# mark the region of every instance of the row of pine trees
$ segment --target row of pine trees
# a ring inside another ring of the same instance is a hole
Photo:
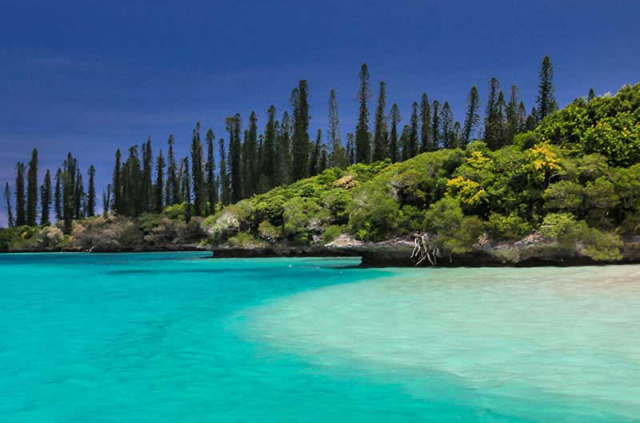
[[[346,135],[346,145],[342,140],[336,90],[330,90],[326,142],[320,129],[312,140],[309,134],[309,95],[307,81],[301,80],[290,94],[291,114],[286,110],[278,121],[274,105],[269,108],[263,132],[259,133],[256,112],[251,112],[246,128],[240,114],[227,117],[225,123],[227,142],[222,137],[218,139],[210,128],[202,139],[200,122],[193,129],[190,153],[187,157],[176,158],[174,137],[170,134],[165,155],[161,149],[155,158],[150,138],[140,146],[134,145],[123,155],[119,148],[116,152],[112,181],[103,192],[103,212],[135,217],[148,212],[160,212],[167,206],[184,204],[186,217],[211,215],[220,207],[297,180],[318,174],[330,167],[344,168],[352,164],[388,160],[395,162],[409,159],[420,153],[441,149],[464,147],[473,139],[482,138],[492,150],[511,144],[516,134],[535,128],[539,121],[557,109],[553,84],[553,68],[549,58],[545,56],[539,74],[540,79],[536,106],[528,114],[515,85],[510,88],[507,99],[496,78],[490,79],[487,104],[481,126],[479,91],[473,86],[467,97],[465,114],[462,124],[454,119],[449,102],[430,101],[426,93],[412,105],[409,122],[401,127],[402,117],[395,102],[387,113],[386,82],[380,82],[372,132],[368,104],[371,94],[368,66],[363,64],[360,71],[358,92],[359,112],[355,131]],[[10,226],[51,224],[52,220],[63,221],[65,232],[70,233],[74,220],[96,215],[95,168],[90,166],[87,173],[88,187],[85,192],[82,173],[76,159],[70,153],[53,178],[47,169],[42,185],[38,185],[38,153],[35,149],[27,166],[22,163],[16,164],[15,209],[11,205],[13,197],[7,182],[4,194]]]

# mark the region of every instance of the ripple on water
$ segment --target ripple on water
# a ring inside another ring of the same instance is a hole
[[[375,379],[384,374],[387,381],[395,379],[416,397],[434,400],[443,395],[443,384],[451,387],[450,392],[487,407],[544,421],[634,421],[640,414],[640,266],[610,266],[606,267],[512,269],[453,269],[399,270],[390,278],[327,287],[283,298],[279,301],[243,311],[243,330],[248,337],[265,342],[275,348],[292,352],[321,365],[358,367]]]

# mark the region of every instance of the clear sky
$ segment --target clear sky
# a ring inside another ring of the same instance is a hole
[[[99,191],[110,176],[116,146],[124,149],[151,136],[155,148],[164,147],[169,134],[174,132],[181,153],[185,154],[196,119],[222,137],[225,117],[240,112],[246,120],[252,109],[259,113],[261,128],[269,105],[276,105],[279,117],[288,105],[289,93],[299,79],[308,79],[311,96],[311,133],[325,127],[329,89],[336,87],[343,134],[353,131],[357,111],[356,94],[360,63],[368,62],[374,89],[381,79],[388,83],[388,105],[398,102],[404,119],[408,120],[411,103],[427,92],[431,100],[450,101],[457,119],[461,120],[466,96],[471,85],[478,85],[484,104],[488,80],[495,75],[505,89],[517,83],[528,110],[534,104],[538,67],[544,55],[549,55],[555,67],[557,98],[561,106],[595,88],[597,94],[616,91],[625,83],[640,82],[640,0],[469,1],[439,0],[193,1],[63,1],[1,0],[0,5],[0,182],[13,181],[16,160],[28,161],[32,147],[40,149],[41,167],[56,170],[70,149],[78,158],[84,172],[90,164],[96,165]],[[5,222],[3,203],[0,223]]]

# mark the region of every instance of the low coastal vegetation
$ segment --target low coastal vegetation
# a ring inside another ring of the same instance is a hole
[[[225,248],[258,249],[265,248],[346,247],[395,241],[424,246],[438,259],[487,250],[504,262],[517,262],[523,248],[560,257],[582,257],[599,262],[613,262],[625,259],[625,251],[636,248],[640,234],[640,84],[624,87],[615,95],[578,99],[560,111],[555,111],[555,102],[540,103],[540,111],[511,120],[501,92],[495,91],[487,109],[483,138],[473,141],[469,139],[477,122],[477,95],[470,94],[469,126],[424,133],[420,144],[418,130],[435,121],[427,118],[419,128],[417,103],[411,125],[399,139],[392,109],[391,131],[387,128],[382,101],[382,119],[386,126],[367,138],[371,151],[366,152],[367,160],[357,160],[357,145],[329,154],[320,150],[305,153],[317,166],[306,164],[296,177],[285,176],[287,171],[265,166],[243,179],[233,155],[242,149],[237,118],[228,121],[233,151],[221,161],[219,176],[213,175],[213,134],[207,134],[210,155],[206,167],[197,153],[193,158],[197,168],[191,185],[187,159],[181,176],[163,180],[163,160],[158,161],[158,183],[149,185],[144,198],[137,196],[131,181],[151,179],[150,146],[144,147],[146,165],[140,165],[134,153],[122,166],[118,155],[113,184],[105,195],[107,207],[101,216],[62,218],[55,225],[17,225],[0,231],[0,251],[57,250],[108,251],[179,248]],[[289,143],[278,122],[269,122],[258,152],[262,152],[268,137]],[[298,90],[295,116],[300,124],[300,95]],[[295,143],[285,156],[295,162]],[[239,184],[244,180],[257,184],[248,188]],[[194,131],[195,152],[200,140]],[[249,140],[256,126],[252,118]],[[543,62],[541,85],[542,94],[545,68]],[[74,206],[61,199],[62,208]],[[437,143],[429,147],[435,133]],[[62,185],[74,182],[63,178]],[[290,177],[293,183],[280,184]],[[511,113],[519,108],[513,103]],[[330,165],[337,160],[345,164]]]

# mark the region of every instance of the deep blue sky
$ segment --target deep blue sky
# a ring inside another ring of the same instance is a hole
[[[381,80],[387,81],[389,105],[397,102],[406,121],[412,104],[425,90],[431,99],[449,100],[460,121],[467,92],[472,85],[479,86],[484,104],[487,82],[496,75],[505,89],[517,83],[528,109],[534,104],[538,66],[546,53],[555,65],[557,97],[561,107],[593,87],[598,94],[617,91],[621,85],[640,81],[640,3],[636,0],[471,1],[435,0],[409,1],[301,1],[92,1],[0,1],[0,182],[13,179],[15,161],[28,161],[33,146],[40,150],[42,167],[57,168],[69,149],[77,156],[84,171],[91,163],[97,167],[99,190],[110,175],[115,147],[126,148],[151,136],[155,148],[164,147],[169,133],[174,133],[181,151],[185,153],[194,123],[200,119],[205,130],[211,127],[218,137],[223,136],[224,117],[239,112],[246,118],[251,110],[259,112],[261,128],[267,108],[274,103],[280,115],[288,105],[289,93],[299,79],[308,79],[311,93],[312,134],[326,123],[328,95],[331,86],[337,89],[343,135],[352,130],[357,109],[355,97],[359,67],[365,60],[369,65],[373,87]]]

